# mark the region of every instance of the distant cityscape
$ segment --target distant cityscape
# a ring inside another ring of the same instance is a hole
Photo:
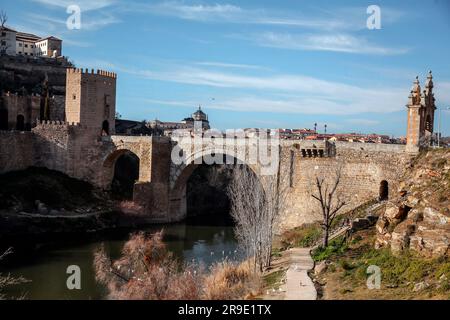
[[[134,135],[138,134],[147,135],[160,135],[171,136],[174,130],[184,131],[188,134],[192,133],[194,129],[194,125],[195,121],[200,122],[203,130],[211,129],[207,114],[199,106],[198,110],[191,115],[178,122],[168,122],[157,119],[148,121],[146,120],[140,121],[121,119],[121,115],[117,115],[116,124],[116,134]],[[406,144],[406,137],[392,137],[388,135],[373,133],[368,134],[358,133],[326,133],[326,131],[320,133],[317,129],[317,124],[314,124],[314,129],[303,128],[297,129],[279,128],[275,129],[278,133],[281,139],[288,140],[326,140],[334,142],[337,141],[367,143],[400,144]],[[248,137],[261,129],[255,128],[245,128],[244,131]]]

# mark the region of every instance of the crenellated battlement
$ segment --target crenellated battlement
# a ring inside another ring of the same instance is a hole
[[[97,129],[97,128],[86,126],[88,125],[83,125],[78,122],[55,121],[53,120],[41,120],[37,119],[36,122],[36,127],[32,130],[47,129],[45,130],[53,129],[57,130],[63,128],[65,128],[69,129],[70,128],[87,130],[90,129]]]
[[[84,68],[68,68],[67,71],[68,74],[77,74],[90,75],[107,77],[115,79],[117,78],[117,74],[113,72],[103,70],[99,69],[96,70],[92,69],[89,70],[88,68],[82,69]]]

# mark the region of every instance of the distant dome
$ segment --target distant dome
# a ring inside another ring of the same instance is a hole
[[[207,115],[202,111],[200,105],[198,109],[195,113],[192,114],[192,118],[196,121],[207,121]]]

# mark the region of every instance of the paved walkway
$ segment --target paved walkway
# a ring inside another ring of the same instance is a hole
[[[310,255],[310,248],[293,248],[289,250],[290,258],[290,266],[287,271],[286,276],[286,282],[284,288],[286,292],[285,296],[285,300],[317,300],[317,293],[314,285],[307,273],[310,270],[314,267],[314,263]]]

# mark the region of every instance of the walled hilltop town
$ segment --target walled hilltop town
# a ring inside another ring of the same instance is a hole
[[[28,235],[50,237],[56,234],[91,232],[122,227],[131,228],[142,224],[171,223],[183,221],[188,217],[192,192],[188,186],[196,169],[202,165],[202,157],[209,153],[240,158],[254,173],[266,191],[271,187],[264,174],[267,164],[258,161],[250,163],[247,149],[236,141],[247,141],[260,131],[247,128],[243,137],[224,138],[221,142],[204,141],[199,146],[175,134],[183,131],[188,136],[205,134],[211,127],[208,116],[201,107],[179,122],[122,120],[116,109],[116,88],[121,76],[108,70],[84,69],[76,66],[62,55],[62,40],[51,36],[44,38],[3,27],[0,64],[0,239],[16,239]],[[274,227],[279,238],[274,246],[281,258],[287,253],[302,256],[304,251],[288,251],[301,244],[308,248],[317,248],[319,238],[304,238],[305,232],[320,230],[323,211],[311,193],[318,175],[329,179],[340,167],[339,182],[335,189],[345,201],[345,213],[330,228],[329,241],[344,235],[358,240],[347,247],[362,245],[367,237],[374,237],[377,250],[388,248],[398,255],[409,250],[428,258],[447,257],[450,245],[448,186],[449,168],[448,151],[429,151],[437,136],[434,129],[435,105],[433,75],[431,70],[423,82],[416,78],[409,93],[405,91],[407,132],[404,139],[395,139],[386,135],[349,133],[343,134],[320,133],[316,126],[312,129],[277,129],[281,143],[270,152],[278,152],[278,191],[283,189],[283,206]],[[341,298],[346,295],[339,287],[334,269],[356,268],[360,265],[344,266],[338,264],[339,259],[348,259],[345,255],[326,256],[327,252],[319,250],[313,258],[317,260],[314,275],[308,284],[307,297]],[[275,271],[283,275],[278,289],[267,293],[264,298],[277,297],[278,291],[293,294],[289,289],[292,269],[280,267]],[[422,281],[413,278],[413,292],[419,294],[438,284],[432,278]],[[171,158],[175,149],[191,162],[175,163]],[[446,282],[444,272],[439,274],[441,289]],[[127,196],[123,199],[111,195],[112,190]],[[441,191],[432,195],[427,188]],[[352,287],[355,297],[361,292]],[[315,287],[327,288],[318,293]]]

